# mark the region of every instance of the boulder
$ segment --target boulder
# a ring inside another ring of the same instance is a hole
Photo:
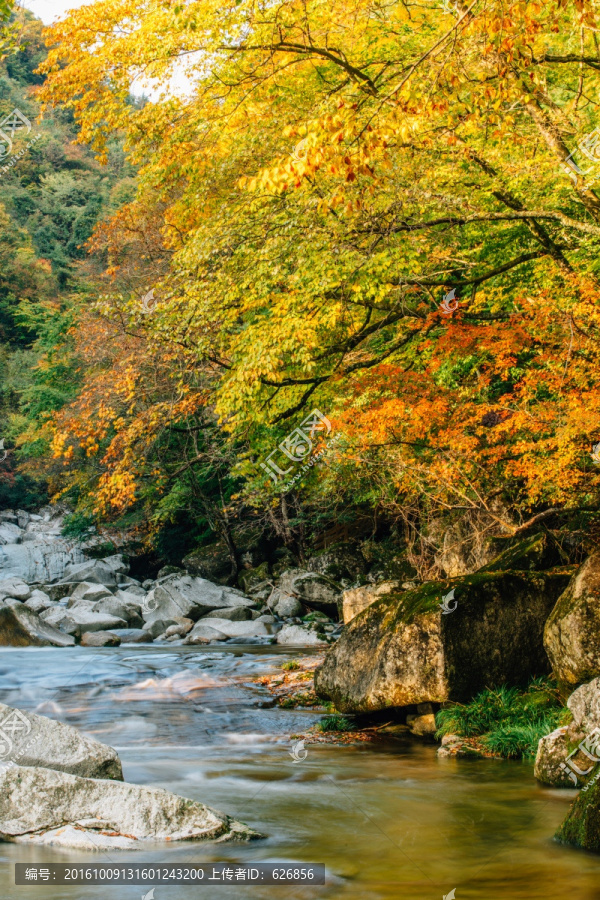
[[[147,842],[249,839],[260,836],[247,827],[195,801],[183,798],[163,790],[115,781],[86,778],[49,769],[13,766],[0,773],[0,839],[12,842],[70,847],[91,851],[113,849],[142,849]]]
[[[114,569],[101,560],[95,560],[91,559],[77,564],[70,564],[66,566],[64,574],[64,580],[79,582],[90,582],[110,587],[117,585],[117,578]]]
[[[479,573],[444,583],[426,582],[414,590],[383,595],[350,622],[315,674],[315,689],[319,696],[332,700],[339,710],[351,712],[366,712],[427,702],[468,701],[484,688],[502,684],[524,685],[532,676],[548,673],[549,666],[542,639],[544,624],[549,612],[569,580],[569,573],[552,571],[543,574],[515,572]],[[441,603],[452,587],[456,591],[451,610],[443,613]]]
[[[295,598],[291,596],[282,596],[278,595],[274,603],[270,604],[270,607],[276,615],[282,618],[297,617],[301,616],[304,610],[300,602]]]
[[[327,642],[321,639],[315,631],[299,625],[286,625],[277,633],[277,643],[280,644],[296,646],[327,646]]]
[[[111,597],[102,599],[95,604],[94,611],[100,613],[105,613],[116,617],[125,620],[129,627],[143,629],[144,621],[141,614],[141,608],[138,602],[134,604],[125,602],[115,597]]]
[[[63,581],[52,584],[44,584],[43,589],[49,596],[52,601],[59,601],[70,597],[79,584],[76,582],[61,582]]]
[[[408,714],[406,720],[408,726],[412,734],[421,737],[433,737],[437,731],[435,720],[435,716],[432,712],[424,714]]]
[[[64,633],[78,638],[81,634],[80,626],[63,606],[49,608],[40,614],[40,618],[53,628],[58,629]]]
[[[228,639],[228,635],[213,627],[204,624],[201,619],[193,628],[184,641],[184,644],[207,644],[213,641],[224,641]]]
[[[392,590],[397,592],[400,586],[397,582],[383,582],[376,585],[368,585],[344,591],[342,597],[343,622],[347,623],[353,619],[357,615],[373,603],[381,596],[390,593]]]
[[[582,749],[577,749],[596,729],[600,728],[600,677],[578,688],[567,700],[567,706],[572,715],[572,721],[545,736],[539,741],[534,768],[534,776],[542,783],[558,787],[581,787],[593,777],[591,770],[594,766],[593,762]]]
[[[367,570],[367,564],[361,552],[360,546],[357,542],[348,541],[336,544],[307,559],[306,567],[309,571],[326,576],[336,582],[348,583],[355,582],[363,577]]]
[[[67,540],[52,536],[32,535],[36,539],[23,543],[0,546],[0,571],[4,577],[9,576],[15,576],[29,583],[47,584],[63,579],[65,568],[68,564],[81,562],[84,558],[83,554],[80,548]]]
[[[233,569],[229,551],[224,541],[218,541],[211,545],[199,548],[183,558],[182,563],[188,572],[192,574],[219,584],[225,584],[231,580]]]
[[[53,603],[46,592],[36,589],[31,592],[31,596],[25,601],[25,605],[38,614],[49,608],[53,608]]]
[[[23,711],[0,703],[0,757],[5,762],[10,761],[22,766],[39,766],[88,778],[123,780],[121,763],[114,749],[90,737],[85,736],[71,726],[35,713]]]
[[[0,524],[0,545],[11,544],[17,544],[21,542],[22,536],[22,529],[16,524],[6,521],[1,523]]]
[[[600,552],[591,555],[575,573],[568,586],[558,600],[547,621],[544,636],[544,643],[556,678],[567,684],[576,685],[600,675]]]
[[[155,639],[161,635],[164,634],[168,627],[174,624],[177,624],[177,618],[182,618],[180,617],[175,618],[171,617],[166,619],[156,619],[146,623],[142,630],[146,632],[152,639]]]
[[[269,566],[267,562],[263,562],[262,564],[256,567],[243,570],[238,574],[238,581],[241,587],[247,595],[254,596],[259,594],[263,600],[263,594],[268,590],[267,597],[271,590]]]
[[[569,565],[569,557],[551,536],[546,533],[538,533],[519,540],[510,540],[505,548],[494,559],[479,570],[483,572],[490,571],[540,571],[562,566]],[[498,540],[498,544],[507,542]]]
[[[9,597],[23,601],[27,600],[31,595],[31,590],[28,584],[18,578],[13,577],[0,579],[0,600]]]
[[[282,596],[291,596],[312,609],[320,610],[338,619],[338,605],[341,601],[341,588],[334,582],[325,576],[314,573],[296,569],[292,569],[284,572],[281,576],[276,590],[268,601],[268,605],[273,608]]]
[[[149,622],[159,619],[178,617],[188,617],[195,621],[213,610],[225,607],[244,606],[254,606],[254,601],[237,591],[217,585],[198,577],[173,575],[158,585],[147,596],[142,608],[145,620]]]
[[[0,646],[57,646],[62,647],[73,646],[75,642],[73,638],[54,627],[49,623],[45,621],[36,613],[18,601],[13,601],[14,605],[4,605],[0,607]]]
[[[127,576],[130,568],[129,564],[121,554],[116,554],[109,557],[105,557],[101,561],[105,565],[112,569],[116,575],[120,575]]]
[[[263,636],[269,634],[266,627],[263,623],[254,620],[246,621],[231,621],[227,619],[212,617],[213,616],[204,618],[198,622],[188,637],[191,637],[195,632],[199,634],[199,626],[209,627],[224,634],[228,637],[251,636]]]
[[[559,842],[575,847],[600,854],[600,786],[597,782],[579,792],[571,806],[566,818],[558,830],[555,836]]]
[[[211,610],[209,614],[211,618],[222,618],[231,621],[245,621],[253,619],[252,610],[244,606],[235,606],[231,607],[226,607],[219,609]]]
[[[121,638],[114,633],[106,631],[96,631],[92,632],[87,632],[82,635],[81,641],[81,645],[91,647],[114,646],[119,646],[121,643]]]
[[[142,629],[129,628],[127,629],[113,629],[111,633],[117,636],[120,640],[122,644],[135,643],[152,643],[154,639],[150,633]]]
[[[67,607],[71,607],[82,600],[94,603],[104,598],[112,597],[112,593],[108,588],[100,584],[85,581],[77,584],[74,588],[67,589],[70,591]]]
[[[69,615],[79,626],[82,635],[87,632],[102,631],[108,631],[114,628],[126,628],[128,623],[122,618],[106,613],[99,612],[79,607],[74,607],[69,611]]]

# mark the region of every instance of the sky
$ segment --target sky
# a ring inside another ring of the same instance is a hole
[[[85,0],[21,0],[21,5],[33,12],[37,16],[47,25],[63,17],[68,10],[84,5]]]

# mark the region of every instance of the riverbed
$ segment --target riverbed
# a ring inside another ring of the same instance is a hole
[[[368,900],[440,900],[454,889],[456,900],[598,900],[600,896],[600,857],[559,846],[551,837],[565,815],[574,792],[545,788],[534,782],[531,764],[512,761],[437,759],[435,746],[412,740],[343,745],[306,742],[307,758],[295,762],[291,746],[321,718],[313,711],[269,708],[270,694],[253,679],[278,670],[286,659],[309,656],[311,651],[261,647],[198,648],[130,645],[114,649],[1,648],[0,653],[0,701],[70,723],[118,750],[127,781],[161,787],[220,809],[268,836],[251,844],[175,844],[133,853],[86,853],[0,844],[1,899],[137,900],[150,889],[139,886],[14,886],[14,863],[189,863],[281,861],[288,863],[325,863],[328,883],[323,887],[192,886],[157,886],[154,900],[258,898]]]

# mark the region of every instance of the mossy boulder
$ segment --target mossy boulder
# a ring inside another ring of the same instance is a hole
[[[545,628],[544,643],[556,678],[567,685],[577,685],[590,680],[600,675],[600,552],[591,555],[576,572],[557,602],[549,617]]]
[[[521,572],[481,572],[443,582],[428,582],[413,590],[384,595],[352,620],[315,673],[315,690],[319,696],[332,700],[338,709],[345,712],[367,712],[427,702],[466,701],[485,688],[505,683],[517,685],[526,683],[532,676],[547,674],[551,668],[543,646],[544,624],[557,599],[568,583],[571,572],[558,569],[543,573]],[[448,605],[454,611],[444,613],[441,607],[442,599],[453,588],[456,596]]]
[[[556,833],[555,838],[562,843],[594,852],[600,853],[600,783],[594,783],[581,790],[574,801],[565,820]]]
[[[569,558],[560,548],[554,539],[548,533],[538,533],[517,541],[512,540],[492,561],[480,569],[479,572],[517,571],[541,571],[569,564]],[[498,539],[495,545],[499,545]]]

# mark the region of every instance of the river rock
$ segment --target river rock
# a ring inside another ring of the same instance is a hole
[[[141,613],[141,608],[138,602],[134,604],[125,602],[115,597],[111,597],[100,600],[94,607],[94,611],[100,613],[105,613],[116,617],[125,620],[128,626],[134,628],[143,628],[144,622]]]
[[[559,842],[600,854],[600,787],[599,783],[593,783],[586,789],[580,790],[571,806],[566,818],[558,830],[555,836]]]
[[[295,598],[291,596],[282,596],[278,595],[275,600],[270,606],[274,613],[281,618],[287,618],[298,617],[302,615],[304,610],[300,602]]]
[[[269,599],[268,604],[272,610],[282,597],[292,597],[311,608],[325,612],[333,617],[338,618],[338,605],[341,601],[341,590],[338,584],[321,574],[295,569],[283,571],[279,581],[278,586]]]
[[[6,522],[0,523],[0,544],[4,545],[7,544],[17,544],[21,542],[22,536],[22,529],[16,524],[4,521]]]
[[[60,606],[56,606],[43,611],[40,615],[41,619],[54,628],[59,630],[64,633],[78,638],[81,634],[81,630],[80,626],[64,607]]]
[[[558,600],[547,621],[544,636],[544,643],[557,679],[567,684],[576,685],[600,675],[600,552],[591,555],[576,572],[565,591]]]
[[[237,606],[233,607],[226,607],[219,609],[211,610],[210,614],[210,618],[222,618],[231,621],[245,621],[253,619],[252,610],[244,606]]]
[[[80,848],[89,851],[112,849],[143,849],[145,842],[199,840],[247,840],[261,836],[246,826],[195,801],[178,796],[164,790],[115,781],[86,778],[47,769],[16,766],[0,771],[0,839],[12,842]]]
[[[280,644],[296,646],[327,646],[327,642],[321,639],[315,631],[298,625],[286,625],[277,633],[277,643]]]
[[[103,631],[96,631],[92,632],[87,632],[82,635],[81,641],[81,645],[91,647],[114,646],[119,646],[121,643],[121,638],[113,632]]]
[[[46,768],[91,778],[123,780],[121,763],[114,749],[90,737],[85,736],[71,726],[35,713],[23,711],[0,703],[0,758],[2,762],[13,762],[21,766],[42,766]]]
[[[193,629],[184,640],[184,644],[206,644],[215,641],[224,641],[228,639],[228,635],[215,628],[205,624],[201,620],[195,625]]]
[[[113,629],[111,633],[120,638],[121,644],[136,643],[152,643],[154,639],[150,633],[142,629],[132,628],[125,629]]]
[[[206,617],[199,621],[190,634],[190,638],[199,626],[208,626],[224,634],[228,637],[251,636],[264,636],[269,634],[266,627],[263,623],[254,620],[246,621],[231,621],[227,619],[214,617]]]
[[[128,576],[130,567],[128,563],[121,554],[116,554],[102,559],[103,563],[114,571],[115,575]]]
[[[25,601],[25,605],[38,614],[53,606],[53,603],[47,593],[38,589],[36,589],[31,592],[31,596]]]
[[[315,672],[315,690],[319,696],[332,700],[340,711],[366,712],[427,702],[468,701],[484,688],[502,684],[522,684],[533,676],[548,673],[549,666],[542,639],[545,620],[569,579],[569,573],[552,571],[543,574],[517,572],[479,573],[444,583],[428,582],[413,590],[387,593],[349,622],[339,640],[329,651],[322,666]],[[452,587],[456,598],[446,603],[454,610],[445,614],[441,608],[442,600]]]
[[[228,548],[224,541],[218,541],[211,545],[197,549],[183,558],[182,563],[190,574],[224,585],[229,581],[232,574],[232,561]]]
[[[48,584],[61,580],[67,565],[71,563],[79,563],[85,558],[81,549],[72,542],[48,535],[40,536],[34,540],[25,543],[0,545],[0,577],[16,576],[28,583]]]
[[[0,607],[0,646],[57,646],[62,647],[73,646],[75,642],[73,637],[64,633],[45,621],[36,613],[18,601],[12,601],[11,605],[6,604]]]
[[[9,597],[24,601],[28,599],[31,595],[31,590],[28,584],[21,579],[13,577],[0,579],[0,600]]]
[[[198,577],[173,575],[168,578],[147,595],[145,605],[148,610],[143,613],[146,622],[171,617],[188,617],[195,621],[214,610],[226,607],[253,606],[255,602],[233,589],[217,585]]]
[[[174,624],[177,624],[177,619],[182,617],[172,617],[165,619],[156,619],[145,623],[142,629],[146,632],[154,639],[162,635],[166,632],[167,628]]]
[[[99,612],[78,607],[74,607],[69,612],[69,616],[79,625],[82,636],[85,632],[108,631],[113,628],[123,628],[127,627],[127,621],[119,617],[106,613]]]
[[[74,582],[90,582],[95,583],[109,587],[117,585],[117,581],[116,574],[113,568],[101,560],[96,560],[92,559],[76,564],[69,564],[66,568],[64,574],[65,579]]]
[[[101,584],[84,581],[79,583],[74,587],[70,589],[70,594],[67,606],[72,607],[80,601],[84,600],[91,603],[94,603],[107,597],[113,597],[112,593],[108,588]]]
[[[600,678],[596,678],[588,684],[583,685],[571,694],[567,701],[567,705],[572,715],[572,721],[545,736],[539,741],[534,768],[534,776],[542,783],[558,787],[581,787],[593,777],[593,773],[588,771],[594,764],[582,750],[571,756],[572,751],[596,729],[600,728]],[[571,762],[580,772],[575,771],[566,763],[569,755]]]
[[[343,620],[345,624],[353,619],[361,612],[377,600],[379,597],[392,591],[399,591],[400,585],[396,582],[382,582],[376,585],[368,585],[344,591],[342,597]]]

